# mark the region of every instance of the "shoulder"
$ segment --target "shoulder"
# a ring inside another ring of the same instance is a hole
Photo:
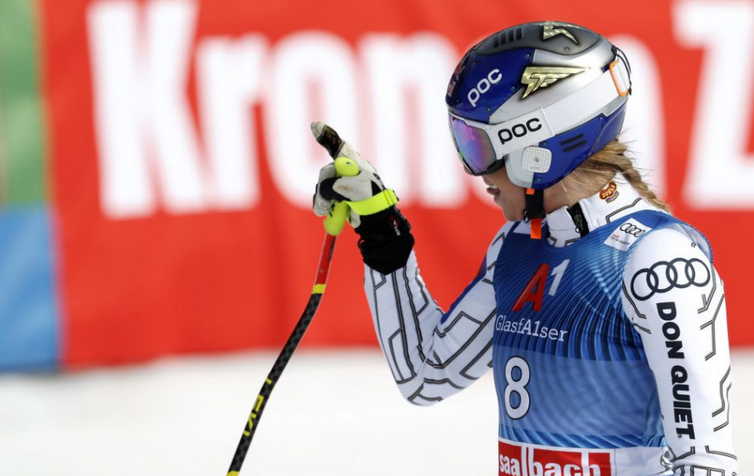
[[[672,293],[689,289],[698,290],[710,285],[714,272],[708,243],[698,231],[683,223],[677,223],[649,232],[636,243],[623,271],[623,279],[632,296],[642,302],[657,294]]]
[[[669,226],[655,230],[651,230],[643,237],[638,241],[632,254],[632,259],[640,259],[650,257],[656,255],[665,255],[676,252],[678,247],[682,247],[693,246],[696,242],[690,235],[677,226]]]
[[[657,228],[648,230],[638,240],[631,251],[627,266],[652,263],[661,260],[670,260],[685,257],[689,258],[696,257],[701,257],[708,262],[712,262],[712,254],[709,244],[706,239],[698,230],[683,222],[675,220]]]
[[[626,252],[625,262],[627,267],[638,264],[644,264],[664,259],[672,259],[690,251],[694,254],[701,252],[708,261],[712,262],[712,253],[709,243],[704,235],[691,225],[665,212],[658,210],[644,210],[613,221],[612,235],[604,243]]]

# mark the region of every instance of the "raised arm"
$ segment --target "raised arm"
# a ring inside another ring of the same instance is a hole
[[[379,341],[401,392],[411,402],[423,405],[435,403],[469,385],[491,367],[491,344],[496,306],[492,280],[494,265],[505,235],[506,227],[497,235],[488,249],[478,274],[446,313],[440,309],[424,285],[413,250],[414,241],[409,223],[397,208],[397,195],[386,187],[373,166],[362,158],[350,144],[341,140],[333,130],[321,123],[313,123],[312,130],[319,143],[326,147],[332,157],[346,157],[358,166],[359,174],[339,177],[331,163],[321,170],[313,206],[315,213],[321,216],[329,215],[335,202],[346,202],[351,210],[349,220],[360,238],[358,243],[366,268],[365,287]]]
[[[385,275],[366,265],[365,289],[379,341],[400,390],[406,399],[415,404],[428,405],[435,403],[467,387],[491,368],[492,354],[491,346],[496,309],[492,278],[496,259],[503,241],[506,227],[504,227],[492,242],[476,276],[447,312],[443,311],[432,298],[421,277],[416,257],[412,251],[405,266]]]

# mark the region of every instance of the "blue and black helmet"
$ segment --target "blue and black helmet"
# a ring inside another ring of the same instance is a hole
[[[459,63],[450,80],[446,96],[451,134],[466,171],[474,175],[484,175],[505,166],[512,182],[522,187],[540,190],[549,187],[563,178],[589,157],[618,136],[624,119],[626,102],[631,91],[630,68],[623,54],[604,37],[586,28],[571,24],[555,22],[534,22],[511,27],[489,36],[470,49]]]

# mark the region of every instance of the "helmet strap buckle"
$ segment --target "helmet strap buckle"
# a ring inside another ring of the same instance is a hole
[[[582,209],[578,202],[567,208],[567,210],[573,221],[576,227],[577,232],[583,237],[587,235],[589,231],[588,225]]]

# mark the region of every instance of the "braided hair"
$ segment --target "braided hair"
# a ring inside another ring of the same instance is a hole
[[[671,213],[670,206],[658,197],[655,193],[643,179],[640,173],[635,167],[632,159],[629,155],[628,146],[616,138],[599,151],[591,156],[577,168],[565,179],[576,183],[587,184],[593,183],[598,180],[603,184],[611,180],[616,173],[621,173],[635,190],[646,200],[659,209]]]

